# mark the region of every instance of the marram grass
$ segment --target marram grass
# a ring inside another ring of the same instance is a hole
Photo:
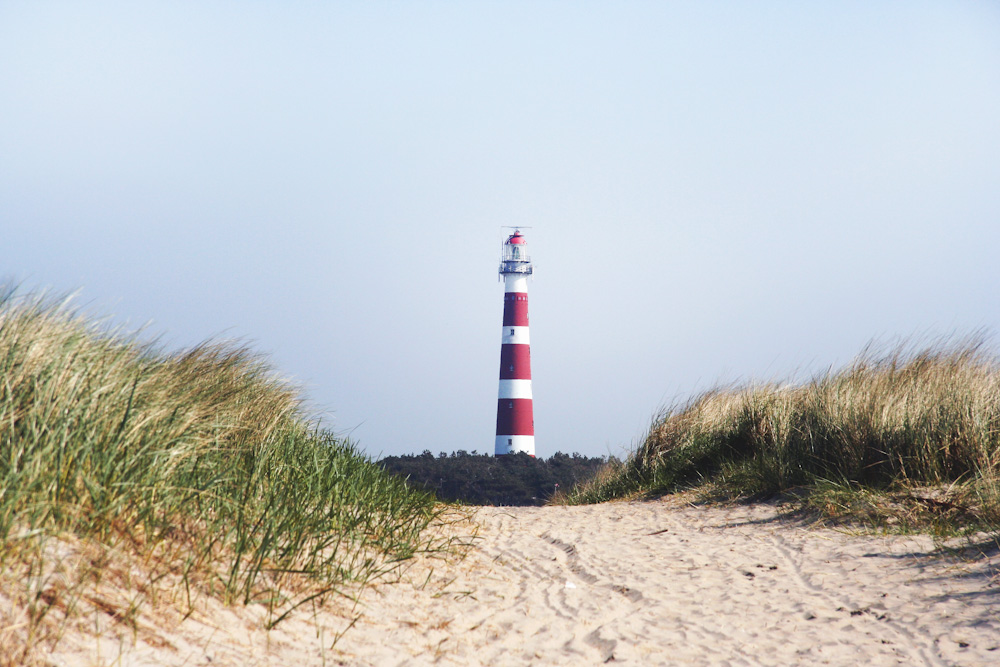
[[[595,502],[645,493],[663,493],[698,486],[731,496],[758,496],[790,491],[806,495],[815,506],[848,515],[864,495],[840,493],[851,489],[893,493],[931,487],[948,489],[945,501],[905,492],[914,505],[954,510],[955,519],[993,530],[1000,528],[1000,364],[980,338],[960,341],[945,341],[919,350],[903,345],[882,354],[870,347],[844,369],[829,372],[801,385],[753,384],[710,391],[655,417],[643,442],[624,463],[611,467],[567,495],[566,502]]]
[[[385,573],[416,553],[450,548],[449,538],[430,528],[445,521],[448,508],[385,473],[345,442],[306,420],[297,394],[249,349],[210,343],[175,354],[95,324],[69,307],[46,298],[5,291],[0,296],[0,643],[6,649],[0,664],[23,663],[39,640],[51,643],[59,632],[45,616],[70,619],[87,586],[99,583],[108,562],[125,554],[143,565],[141,575],[130,574],[128,586],[137,591],[109,614],[124,622],[169,582],[174,596],[214,595],[231,603],[267,605],[273,625],[299,604],[346,592]]]

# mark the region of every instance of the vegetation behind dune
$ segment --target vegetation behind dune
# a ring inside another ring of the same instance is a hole
[[[886,519],[896,522],[996,530],[1000,527],[1000,364],[980,337],[917,348],[903,345],[881,353],[871,346],[846,368],[827,372],[803,384],[749,384],[712,390],[655,417],[644,440],[624,463],[607,467],[595,479],[570,491],[564,502],[596,502],[633,495],[670,492],[696,486],[729,497],[760,496],[792,491],[826,514]]]
[[[543,505],[561,489],[567,489],[591,477],[609,461],[609,457],[588,457],[575,453],[571,455],[558,452],[548,458],[534,457],[522,452],[500,456],[460,450],[449,455],[442,452],[435,458],[429,450],[417,455],[388,456],[377,461],[386,471],[405,477],[413,486],[433,492],[439,499],[471,505]]]

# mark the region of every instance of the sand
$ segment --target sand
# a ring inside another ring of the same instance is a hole
[[[260,610],[205,603],[187,620],[160,615],[157,624],[141,623],[139,633],[117,633],[108,625],[99,636],[69,635],[49,659],[56,665],[362,665],[925,665],[1000,665],[1000,587],[997,576],[1000,559],[995,553],[962,558],[942,555],[927,536],[874,536],[811,526],[787,519],[775,505],[711,507],[686,505],[675,499],[578,507],[484,508],[477,513],[481,539],[463,560],[424,559],[413,564],[401,581],[367,591],[356,606],[343,601],[320,610],[304,609],[269,633],[262,630]]]

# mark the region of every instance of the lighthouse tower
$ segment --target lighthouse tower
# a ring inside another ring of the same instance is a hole
[[[503,243],[499,273],[503,277],[505,287],[495,452],[496,456],[521,452],[535,456],[528,317],[527,277],[532,274],[532,265],[527,253],[526,241],[517,229]]]

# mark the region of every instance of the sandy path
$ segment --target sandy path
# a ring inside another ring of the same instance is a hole
[[[576,507],[485,509],[479,513],[484,539],[471,564],[430,603],[413,598],[413,590],[396,586],[371,601],[364,622],[337,647],[349,652],[347,663],[375,665],[438,664],[599,664],[609,661],[639,664],[1000,665],[1000,589],[990,580],[995,562],[959,563],[929,556],[931,542],[928,538],[855,536],[775,522],[776,509],[766,506],[722,508],[670,508],[664,502]]]
[[[964,562],[933,555],[929,538],[859,536],[776,520],[777,510],[767,505],[704,508],[661,501],[577,507],[481,509],[482,541],[462,563],[415,565],[404,582],[370,591],[354,614],[361,616],[333,651],[320,649],[319,633],[327,645],[349,616],[326,613],[292,619],[266,635],[235,610],[220,610],[213,618],[189,619],[171,635],[169,653],[139,643],[122,657],[121,664],[360,665],[589,665],[615,662],[636,665],[1000,665],[1000,587],[994,579],[1000,556]],[[209,637],[197,625],[213,628]]]

